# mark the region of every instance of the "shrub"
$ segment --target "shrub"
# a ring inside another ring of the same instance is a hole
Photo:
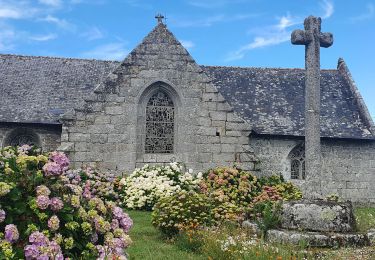
[[[224,203],[230,203],[236,206],[240,209],[246,208],[249,204],[254,196],[259,192],[256,185],[257,181],[256,177],[250,173],[242,170],[238,168],[222,167],[217,167],[219,168],[212,169],[208,171],[203,175],[203,179],[200,184],[201,192],[219,202]]]
[[[53,259],[63,259],[64,257],[90,259],[94,258],[103,259],[107,257],[119,257],[125,254],[125,250],[131,241],[127,234],[133,222],[126,213],[113,202],[105,201],[95,196],[95,192],[88,185],[83,189],[82,177],[79,171],[69,170],[69,161],[65,154],[58,152],[53,152],[49,154],[42,154],[37,150],[26,145],[18,148],[6,147],[0,151],[0,229],[5,231],[0,237],[0,258]]]
[[[145,165],[142,169],[137,169],[130,175],[121,179],[120,182],[121,191],[123,194],[123,202],[126,207],[132,209],[142,209],[151,210],[157,201],[162,197],[170,196],[183,190],[187,191],[197,189],[200,180],[200,176],[197,177],[193,175],[191,170],[188,172],[183,172],[183,165],[176,163],[171,163],[166,166],[153,166]]]
[[[279,211],[276,202],[286,199],[295,199],[299,197],[301,193],[292,183],[285,183],[279,176],[263,177],[260,181],[250,173],[237,168],[228,168],[221,167],[209,171],[205,173],[199,185],[201,189],[196,193],[192,192],[178,193],[167,198],[162,199],[155,205],[153,215],[153,224],[157,227],[164,233],[170,236],[177,233],[182,230],[185,232],[187,228],[192,227],[191,222],[198,228],[210,225],[220,225],[226,222],[230,222],[237,223],[242,221],[245,215],[258,222],[264,232],[269,229],[277,225],[279,221]],[[263,186],[267,183],[271,184],[275,186]],[[204,215],[204,220],[199,217]],[[189,199],[185,196],[189,193]]]
[[[204,194],[200,194],[192,191],[189,192],[185,191],[180,192],[168,197],[161,198],[154,208],[152,215],[152,224],[161,230],[165,234],[168,236],[176,235],[180,230],[195,229],[201,226],[208,226],[212,224],[213,220],[212,213],[211,211],[213,207],[208,198]]]

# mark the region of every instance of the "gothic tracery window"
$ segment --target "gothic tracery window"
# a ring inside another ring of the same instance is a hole
[[[31,131],[32,130],[20,128],[22,129],[17,129],[11,132],[8,136],[5,142],[5,146],[21,146],[25,144],[33,146],[40,146],[39,141],[37,135]]]
[[[173,153],[174,139],[174,117],[175,113],[173,101],[164,91],[159,91],[152,95],[147,104],[146,109],[146,126],[145,149],[145,153]]]
[[[305,179],[305,149],[304,144],[299,144],[301,145],[296,146],[290,153],[289,155],[291,171],[291,179]]]

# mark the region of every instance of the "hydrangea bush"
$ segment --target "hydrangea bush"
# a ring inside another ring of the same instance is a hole
[[[244,171],[238,168],[219,167],[208,171],[198,180],[200,189],[195,192],[179,192],[162,199],[155,205],[153,213],[153,224],[163,232],[168,235],[173,235],[180,231],[184,232],[191,227],[197,228],[214,224],[216,226],[228,221],[236,223],[241,222],[246,216],[263,223],[268,227],[277,223],[277,211],[275,210],[276,203],[283,200],[298,199],[302,197],[300,190],[291,183],[284,182],[283,179],[277,176],[265,177],[259,179],[249,172]]]
[[[6,147],[0,151],[0,232],[0,255],[0,259],[91,259],[126,259],[125,249],[130,245],[131,239],[127,234],[132,225],[132,221],[126,213],[112,201],[101,198],[102,193],[95,191],[95,186],[83,180],[87,177],[88,171],[69,170],[69,160],[63,153],[53,152],[48,155],[26,145],[18,148]]]
[[[170,196],[181,191],[188,191],[197,189],[201,178],[201,174],[194,175],[192,171],[184,172],[184,168],[182,164],[176,163],[171,163],[166,166],[152,166],[146,165],[140,169],[138,168],[131,174],[121,179],[119,185],[122,192],[124,206],[131,209],[142,209],[151,210],[157,201],[161,198]]]

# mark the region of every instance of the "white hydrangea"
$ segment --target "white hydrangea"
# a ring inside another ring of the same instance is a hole
[[[135,169],[133,173],[128,176],[121,179],[119,183],[124,188],[124,203],[126,207],[134,209],[148,209],[152,208],[159,198],[172,195],[179,191],[196,189],[201,179],[202,174],[194,175],[192,170],[189,169],[187,173],[183,171],[183,165],[175,162],[165,166],[152,166],[146,165],[141,168]]]

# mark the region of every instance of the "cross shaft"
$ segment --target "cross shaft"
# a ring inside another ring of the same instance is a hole
[[[321,33],[321,18],[310,16],[305,19],[304,24],[305,30],[296,30],[292,32],[291,39],[292,44],[301,45],[305,45],[305,65],[306,69],[305,82],[305,153],[306,159],[305,159],[307,182],[306,189],[306,193],[313,197],[317,194],[321,195],[321,155],[320,132],[320,51],[320,47],[330,47],[333,43],[333,35],[330,33]]]

